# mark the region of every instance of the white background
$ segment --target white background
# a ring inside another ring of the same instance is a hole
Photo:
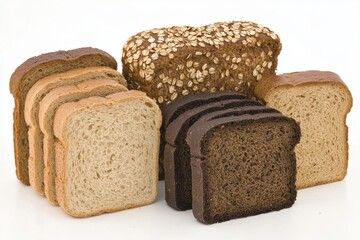
[[[360,112],[358,105],[360,98],[359,78],[360,62],[360,1],[330,1],[268,1],[264,0],[230,1],[223,0],[213,1],[184,0],[180,1],[140,1],[136,0],[118,1],[113,0],[61,1],[56,2],[35,0],[0,0],[0,175],[0,240],[17,239],[202,239],[360,239],[360,132],[359,128]],[[122,46],[128,37],[140,31],[156,27],[179,25],[198,25],[231,20],[251,20],[272,28],[281,38],[283,45],[278,68],[278,73],[313,69],[334,71],[340,75],[353,93],[354,107],[348,117],[350,154],[348,174],[344,181],[298,191],[297,201],[292,208],[277,212],[207,226],[196,221],[191,211],[177,212],[167,206],[164,199],[164,185],[160,183],[158,201],[153,205],[85,219],[76,219],[68,216],[58,207],[51,206],[45,198],[39,196],[29,187],[24,186],[16,179],[14,164],[12,138],[12,121],[13,99],[9,92],[9,78],[15,68],[28,58],[46,52],[89,46],[100,48],[112,54],[120,64]]]

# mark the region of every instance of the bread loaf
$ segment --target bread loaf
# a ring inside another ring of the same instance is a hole
[[[123,48],[122,60],[123,66],[123,74],[129,82],[129,89],[138,89],[144,91],[161,106],[185,95],[201,92],[234,91],[248,95],[253,96],[254,83],[260,80],[265,76],[274,74],[277,66],[277,58],[281,49],[281,45],[279,37],[267,27],[251,22],[237,21],[233,22],[221,22],[200,27],[191,27],[187,26],[155,29],[141,32],[129,38]]]
[[[29,90],[38,80],[43,78],[52,74],[65,72],[73,69],[94,66],[107,66],[115,69],[117,68],[117,64],[114,58],[107,53],[101,50],[93,48],[81,48],[68,51],[61,51],[44,54],[29,59],[22,64],[15,70],[10,79],[10,91],[15,99],[14,118],[14,144],[16,171],[17,178],[24,184],[29,185],[28,162],[29,154],[28,131],[27,125],[25,121],[24,114],[25,99]]]
[[[348,129],[346,125],[346,117],[352,106],[352,97],[350,91],[338,75],[332,72],[316,71],[307,71],[303,72],[288,73],[266,78],[259,82],[255,90],[257,97],[264,101],[266,105],[277,109],[287,116],[295,119],[300,125],[302,132],[302,136],[300,142],[295,149],[297,161],[297,178],[296,185],[298,189],[341,180],[346,176],[348,161]]]
[[[30,185],[32,186],[34,190],[44,196],[44,187],[43,172],[44,168],[43,153],[43,143],[42,145],[43,135],[39,126],[39,115],[38,117],[40,103],[46,94],[55,88],[71,84],[78,84],[85,81],[93,79],[108,79],[116,81],[123,85],[127,85],[126,81],[120,73],[113,69],[108,67],[86,67],[88,68],[75,69],[62,73],[49,75],[49,76],[41,79],[34,84],[28,92],[25,102],[24,116],[28,127],[29,157],[28,164]]]
[[[106,212],[111,212],[152,203],[156,200],[158,179],[158,158],[161,118],[161,113],[156,103],[141,92],[135,91],[130,91],[110,95],[106,97],[94,97],[81,100],[77,102],[66,103],[60,106],[55,115],[54,126],[54,131],[56,138],[56,188],[59,205],[69,214],[76,217],[84,217],[91,216]]]

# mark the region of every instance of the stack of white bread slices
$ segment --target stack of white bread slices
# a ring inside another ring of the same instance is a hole
[[[115,59],[102,50],[91,48],[84,48],[67,51],[62,51],[44,54],[27,60],[14,71],[10,83],[10,89],[15,99],[14,126],[15,158],[18,178],[25,184],[30,184],[36,192],[46,196],[52,204],[61,206],[67,214],[77,217],[86,217],[149,204],[156,200],[158,180],[158,158],[161,118],[161,112],[156,103],[142,92],[127,89],[127,82],[120,73],[116,71],[117,65]]]

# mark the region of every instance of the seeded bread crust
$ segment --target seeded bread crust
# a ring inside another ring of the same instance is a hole
[[[293,119],[284,117],[281,113],[275,112],[271,113],[261,113],[253,115],[233,116],[213,119],[201,128],[197,128],[193,125],[188,132],[186,140],[191,147],[191,159],[193,200],[193,215],[201,222],[208,224],[225,221],[235,218],[244,217],[267,212],[281,210],[281,209],[291,207],[296,199],[295,179],[296,169],[296,164],[295,155],[288,156],[291,163],[291,170],[293,173],[288,185],[291,198],[289,201],[281,206],[265,208],[264,209],[246,213],[240,212],[232,214],[226,214],[224,209],[224,214],[213,216],[210,213],[210,201],[208,185],[209,184],[208,171],[203,144],[206,137],[213,130],[217,128],[222,128],[228,125],[240,123],[245,124],[256,121],[258,122],[269,121],[287,121],[293,124],[295,132],[292,143],[292,147],[293,149],[300,139],[300,129]]]
[[[334,85],[342,89],[350,97],[345,110],[345,114],[337,117],[341,117],[345,128],[344,144],[346,149],[344,159],[343,173],[336,179],[330,179],[314,182],[307,180],[302,180],[301,183],[297,182],[297,189],[304,188],[329,183],[336,181],[340,181],[346,177],[349,156],[348,135],[348,129],[346,125],[346,118],[352,107],[353,102],[351,93],[346,85],[336,73],[328,71],[324,71],[310,70],[310,71],[287,73],[268,77],[256,85],[255,92],[256,97],[268,105],[268,102],[273,101],[270,97],[271,94],[277,92],[280,94],[286,94],[290,90],[297,87],[306,86],[313,87],[330,85]],[[298,163],[298,168],[303,160],[308,160],[303,158]],[[297,118],[301,116],[294,116],[295,120],[299,121]],[[303,145],[301,141],[299,145]],[[296,153],[299,150],[295,149]]]
[[[57,139],[55,144],[56,158],[56,172],[58,173],[56,176],[56,190],[59,204],[65,212],[74,217],[88,217],[98,215],[107,212],[113,212],[123,210],[125,208],[112,209],[108,209],[105,211],[88,214],[79,214],[70,210],[67,203],[66,180],[66,158],[64,154],[66,151],[66,135],[65,135],[67,119],[73,114],[85,108],[90,108],[102,105],[111,105],[115,103],[128,101],[134,98],[143,98],[152,103],[152,100],[147,97],[145,93],[133,90],[109,95],[105,97],[92,97],[80,100],[79,102],[72,102],[64,104],[57,110],[54,121],[54,133]],[[159,129],[161,124],[161,112],[159,108],[157,108],[159,118],[155,127]],[[145,202],[141,205],[145,205],[150,204],[156,200],[156,193],[151,202]],[[136,207],[140,205],[133,205],[126,208],[125,209]],[[159,146],[159,142],[156,148],[157,150]],[[160,132],[157,137],[160,138]],[[157,174],[158,170],[155,171]]]
[[[41,100],[43,99],[48,92],[57,87],[72,84],[76,84],[93,79],[108,79],[116,81],[125,86],[127,86],[127,82],[119,72],[109,67],[89,67],[85,68],[71,70],[63,73],[53,74],[47,77],[41,79],[34,84],[29,91],[26,97],[24,112],[25,120],[28,127],[29,157],[28,164],[30,185],[32,186],[35,191],[44,196],[43,168],[44,169],[43,155],[43,144],[39,142],[42,141],[42,134],[39,125],[39,115],[38,113]]]
[[[64,72],[72,69],[93,66],[107,66],[116,69],[117,67],[117,63],[115,59],[107,53],[101,50],[94,48],[81,48],[73,50],[52,52],[44,54],[28,59],[15,70],[10,79],[10,89],[15,101],[15,106],[13,116],[14,126],[13,124],[14,138],[14,152],[17,178],[25,185],[29,185],[28,162],[29,153],[28,134],[28,129],[24,117],[24,108],[26,95],[30,88],[40,79],[52,74]]]
[[[274,75],[277,65],[277,58],[281,50],[281,45],[279,37],[267,27],[252,22],[237,21],[233,22],[221,22],[199,27],[184,26],[180,27],[162,28],[141,32],[128,39],[123,48],[122,62],[124,77],[129,80],[129,89],[137,89],[145,91],[149,96],[156,100],[159,105],[163,105],[172,101],[179,97],[200,92],[236,91],[253,97],[254,84],[265,76]]]
[[[184,112],[192,108],[210,103],[227,99],[241,99],[248,98],[247,96],[234,92],[217,92],[215,93],[200,93],[192,95],[189,95],[183,98],[173,101],[166,105],[162,106],[163,121],[161,129],[160,155],[159,158],[159,179],[162,180],[164,179],[164,171],[163,164],[165,140],[165,130],[168,125],[176,118]]]

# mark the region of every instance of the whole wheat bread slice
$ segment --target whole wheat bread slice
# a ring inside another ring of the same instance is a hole
[[[44,196],[43,171],[44,167],[43,158],[43,144],[41,143],[43,138],[39,125],[38,110],[39,112],[39,104],[46,94],[53,89],[58,87],[70,84],[77,84],[92,79],[112,79],[125,86],[127,85],[126,81],[120,73],[113,69],[108,67],[89,67],[85,68],[71,70],[63,73],[55,74],[49,76],[41,79],[33,85],[26,96],[24,114],[28,128],[29,156],[28,164],[30,185],[32,186],[34,190]]]
[[[44,189],[45,195],[52,204],[57,204],[55,185],[55,146],[54,148],[55,140],[53,129],[53,124],[55,112],[59,106],[67,102],[71,102],[78,101],[84,98],[95,96],[103,97],[113,93],[127,91],[127,88],[116,81],[108,79],[96,79],[82,82],[76,85],[67,85],[56,88],[47,93],[40,103],[39,110],[39,126],[42,133],[43,139],[38,142],[43,145],[43,159],[41,159],[44,163],[43,179],[45,188]],[[35,178],[40,178],[40,173],[35,172]]]
[[[267,78],[258,83],[255,90],[256,95],[269,106],[277,109],[287,116],[293,118],[299,123],[302,130],[302,137],[295,149],[297,160],[297,180],[296,185],[298,189],[342,180],[346,176],[348,161],[348,129],[346,125],[346,117],[352,106],[352,97],[350,91],[338,75],[332,72],[320,71],[306,71],[302,72],[288,73]]]
[[[73,69],[94,66],[107,66],[116,69],[117,67],[117,63],[114,58],[104,51],[95,48],[91,48],[81,48],[68,51],[60,51],[43,54],[29,59],[24,62],[15,70],[10,79],[10,91],[14,97],[15,105],[13,117],[14,125],[13,124],[14,148],[14,152],[17,178],[24,184],[29,185],[28,164],[29,153],[28,134],[28,128],[24,116],[25,99],[29,90],[38,80],[50,75],[57,73],[65,72]]]
[[[67,103],[60,106],[55,115],[54,130],[56,138],[56,188],[59,205],[69,214],[76,217],[84,217],[136,207],[154,202],[157,194],[158,178],[158,158],[161,118],[161,113],[156,103],[142,92],[134,91],[129,91],[102,97],[94,97],[81,100],[77,102]]]

